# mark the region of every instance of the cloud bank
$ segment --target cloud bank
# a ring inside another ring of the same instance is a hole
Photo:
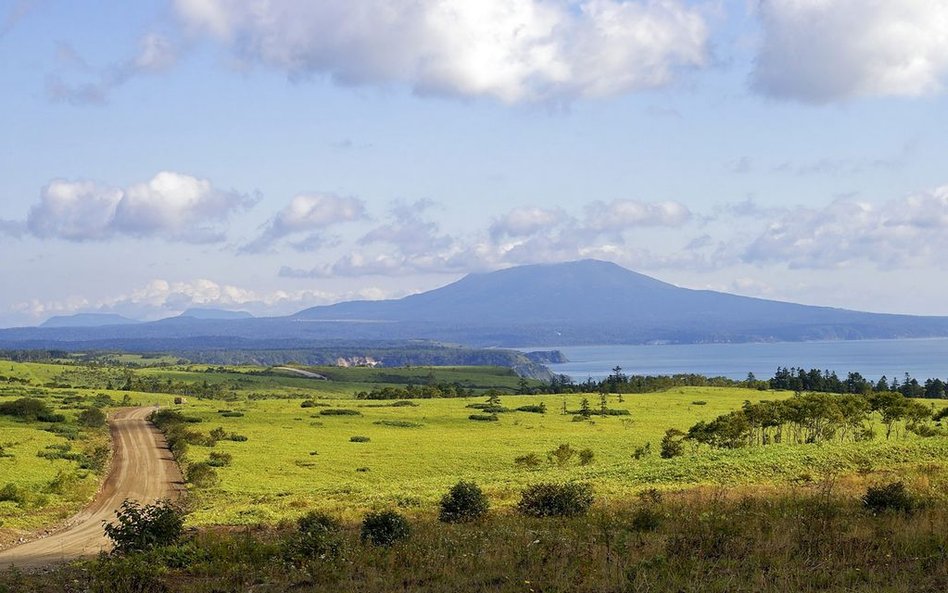
[[[466,97],[487,96],[509,104],[588,97],[601,97],[668,85],[680,69],[704,66],[708,61],[708,27],[700,11],[679,0],[324,0],[314,3],[308,0],[175,0],[176,12],[191,31],[209,35],[232,45],[239,56],[275,67],[297,79],[322,74],[344,85],[405,84],[418,93]]]
[[[762,39],[752,77],[752,87],[765,95],[814,103],[823,103],[860,96],[919,96],[942,91],[948,78],[948,3],[941,0],[766,0],[759,3],[758,13],[762,29]]]
[[[224,237],[219,224],[236,212],[253,206],[257,201],[256,197],[214,188],[210,181],[178,173],[165,171],[157,174],[151,180],[124,188],[111,187],[90,181],[54,180],[42,189],[38,202],[31,208],[26,221],[26,228],[30,234],[40,239],[56,238],[75,242],[107,240],[118,236],[155,237],[176,241],[203,243],[221,241]]]

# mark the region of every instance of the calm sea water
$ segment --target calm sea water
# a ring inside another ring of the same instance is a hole
[[[885,374],[890,380],[895,376],[901,380],[906,372],[919,379],[948,377],[948,338],[933,339],[879,340],[785,343],[661,345],[566,346],[555,348],[519,348],[524,351],[539,350],[560,350],[569,359],[569,363],[548,365],[554,373],[569,375],[578,382],[590,377],[597,379],[605,378],[616,365],[621,366],[625,374],[652,374],[693,373],[742,379],[751,371],[760,379],[770,378],[778,366],[813,368],[835,371],[843,378],[849,371],[857,371],[873,381]]]

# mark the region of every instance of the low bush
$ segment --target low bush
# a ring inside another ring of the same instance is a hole
[[[579,463],[583,466],[590,465],[593,461],[595,454],[591,449],[587,448],[580,451],[579,454]]]
[[[471,414],[468,418],[475,421],[484,421],[486,422],[497,421],[500,419],[496,415],[492,414]]]
[[[531,469],[539,467],[541,464],[541,458],[535,453],[530,453],[518,456],[514,460],[515,465],[522,467]]]
[[[1,487],[0,488],[0,502],[7,502],[5,501],[14,502],[21,505],[25,500],[25,493],[14,483],[10,482]]]
[[[235,411],[228,411],[220,413],[221,417],[233,418],[237,418],[242,417],[245,415],[243,412]]]
[[[351,436],[349,440],[351,442],[357,443],[361,443],[370,442],[370,437],[358,435],[354,436]]]
[[[536,517],[566,517],[584,515],[592,505],[593,497],[592,487],[588,484],[582,483],[539,483],[529,487],[522,492],[521,499],[517,505],[518,511],[524,515]]]
[[[916,505],[914,499],[906,490],[903,482],[899,481],[887,484],[869,487],[861,500],[864,508],[875,514],[890,511],[906,513],[913,511]]]
[[[545,414],[548,408],[542,402],[538,405],[527,405],[516,408],[516,411],[526,412],[530,413],[534,413]]]
[[[285,553],[291,559],[297,558],[320,559],[335,559],[339,554],[342,548],[341,525],[336,519],[324,513],[316,511],[312,511],[297,519],[297,530],[287,543]]]
[[[376,425],[393,427],[406,428],[418,428],[424,426],[420,423],[415,422],[400,420],[381,420],[374,423]]]
[[[479,486],[472,482],[460,481],[452,487],[448,493],[441,499],[440,504],[439,520],[448,523],[460,523],[474,521],[484,516],[489,508],[489,501]]]
[[[77,416],[77,423],[81,426],[92,428],[98,428],[106,425],[106,414],[99,408],[95,407],[91,407],[80,412]]]
[[[563,443],[556,448],[547,453],[547,457],[550,463],[557,465],[559,467],[565,467],[569,462],[578,452],[567,443]]]
[[[223,467],[231,465],[233,458],[232,454],[225,452],[211,452],[207,464],[212,467]]]
[[[213,465],[209,462],[200,462],[191,464],[186,471],[186,479],[189,483],[198,488],[207,488],[215,486],[219,483],[219,477]]]
[[[644,445],[636,448],[633,453],[632,456],[635,460],[639,460],[652,455],[651,444],[652,443],[648,442]]]
[[[357,410],[341,408],[329,408],[327,409],[323,409],[318,413],[322,416],[359,416],[362,414]]]
[[[29,422],[39,421],[44,422],[57,423],[65,421],[65,415],[53,413],[44,401],[36,398],[24,397],[13,401],[0,404],[0,415],[5,415],[14,417]]]
[[[372,512],[365,516],[360,531],[360,539],[364,542],[368,541],[374,545],[386,547],[390,546],[409,537],[411,531],[407,519],[396,511],[386,510],[388,511]]]
[[[248,441],[248,437],[236,433],[232,433],[227,437],[229,441],[240,442],[244,442]]]
[[[181,536],[185,513],[177,506],[167,500],[160,500],[150,505],[141,505],[136,501],[127,500],[122,503],[120,510],[116,512],[117,522],[104,525],[105,534],[113,543],[115,552],[121,554],[143,551],[176,543]]]

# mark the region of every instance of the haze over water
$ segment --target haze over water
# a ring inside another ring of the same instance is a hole
[[[569,359],[568,363],[547,365],[554,373],[570,375],[578,383],[589,377],[600,379],[606,377],[616,365],[621,366],[624,373],[649,375],[687,373],[743,379],[751,371],[760,379],[770,378],[778,366],[816,368],[834,371],[843,378],[850,371],[859,372],[868,379],[875,380],[885,374],[890,381],[895,376],[901,381],[906,371],[919,380],[948,377],[948,339],[925,339],[720,344],[567,346],[554,348],[525,348],[521,350],[560,350]]]

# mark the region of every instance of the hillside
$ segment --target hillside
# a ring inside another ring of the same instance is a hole
[[[475,346],[744,342],[948,337],[948,318],[878,314],[773,301],[704,290],[680,288],[607,262],[586,260],[568,263],[524,266],[483,274],[472,274],[447,286],[396,300],[348,302],[307,309],[286,318],[205,319],[185,316],[132,326],[0,329],[0,348],[49,347],[119,348],[134,350],[186,350],[214,348],[295,348],[313,346],[339,339],[365,341],[422,339]]]

